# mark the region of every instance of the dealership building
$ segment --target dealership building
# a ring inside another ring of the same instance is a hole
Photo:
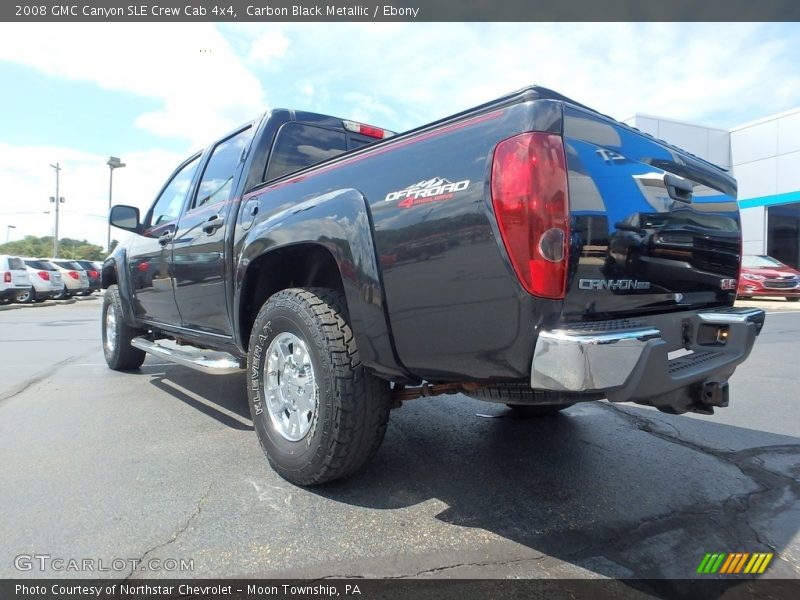
[[[745,254],[767,254],[795,268],[800,268],[800,107],[796,109],[767,117],[727,130],[706,127],[662,117],[638,114],[624,122],[692,153],[730,171],[738,182],[738,197],[742,215],[743,248]]]

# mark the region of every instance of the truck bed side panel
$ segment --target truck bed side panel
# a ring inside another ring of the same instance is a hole
[[[541,100],[517,102],[431,129],[346,157],[341,161],[270,185],[258,191],[261,204],[259,220],[314,196],[357,186],[369,204],[374,230],[375,246],[383,280],[383,297],[372,301],[384,304],[398,358],[412,375],[429,380],[459,380],[476,378],[527,379],[538,325],[557,319],[561,303],[533,298],[523,290],[510,267],[497,234],[488,188],[492,153],[498,141],[532,129],[561,131],[561,103]]]

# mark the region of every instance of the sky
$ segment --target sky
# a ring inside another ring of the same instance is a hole
[[[55,195],[56,176],[51,164],[61,165],[59,195],[65,198],[60,217],[59,236],[83,239],[106,246],[110,155],[120,157],[127,167],[114,171],[113,202],[147,209],[167,177],[182,160],[220,136],[274,107],[310,110],[403,131],[472,107],[532,83],[544,85],[622,121],[641,112],[725,129],[800,106],[800,24],[578,23],[358,23],[246,23],[0,23],[0,189],[0,243],[30,235],[52,235],[54,216],[48,198]],[[123,239],[128,234],[114,229],[111,238]]]

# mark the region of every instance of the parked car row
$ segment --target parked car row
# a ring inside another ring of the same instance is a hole
[[[0,255],[0,303],[18,302],[23,303],[39,302],[49,299],[63,299],[77,295],[89,295],[100,288],[100,264],[91,261],[54,258],[35,258]]]

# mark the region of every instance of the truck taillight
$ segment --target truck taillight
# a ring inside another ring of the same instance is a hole
[[[502,141],[495,149],[492,166],[491,185],[492,200],[502,239],[517,277],[528,292],[539,297],[561,299],[565,295],[569,246],[568,195],[566,161],[563,142],[560,136],[544,132],[529,132]]]
[[[4,274],[4,283],[11,283],[12,279],[12,275],[10,271],[6,271]]]
[[[50,273],[46,271],[40,271],[39,270],[38,275],[42,280],[49,281],[50,279]]]
[[[73,270],[68,272],[69,276],[76,280],[79,280],[80,278],[79,273],[76,271]]]

